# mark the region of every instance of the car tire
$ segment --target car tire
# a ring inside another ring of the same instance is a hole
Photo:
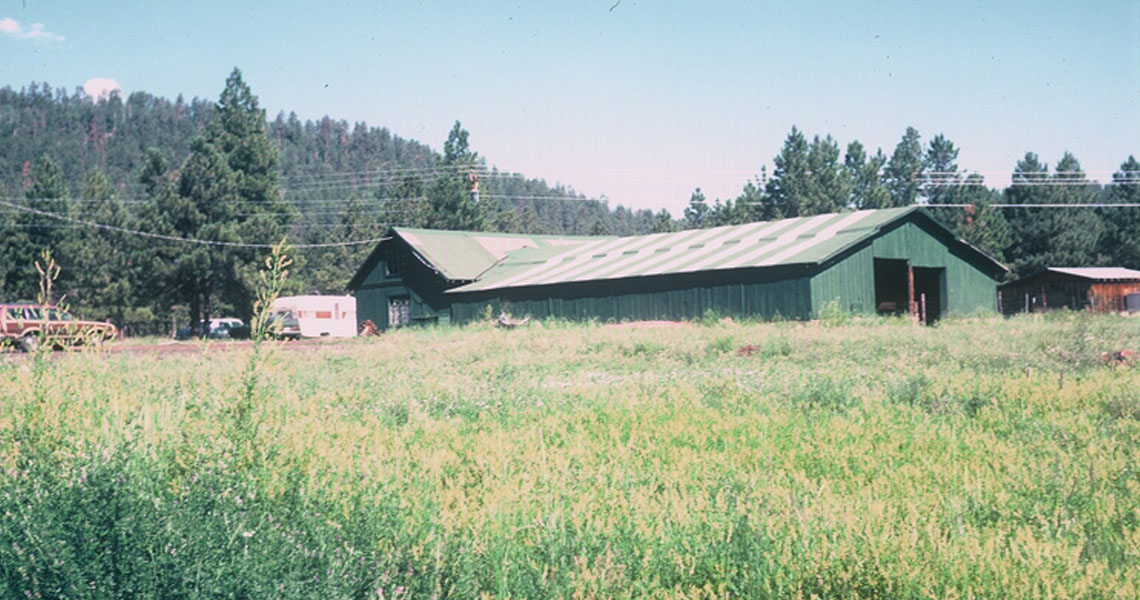
[[[26,334],[21,340],[20,347],[25,353],[33,353],[39,348],[40,344],[39,334]]]

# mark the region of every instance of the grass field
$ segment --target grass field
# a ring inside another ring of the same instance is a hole
[[[1100,353],[1140,348],[1140,320],[1059,313],[1046,318],[962,319],[928,329],[897,320],[855,320],[838,315],[818,323],[723,323],[647,329],[550,323],[507,331],[485,326],[408,330],[299,353],[266,344],[256,350],[171,355],[80,353],[12,360],[0,365],[0,596],[16,598],[549,598],[1135,598],[1140,596],[1140,367],[1103,364]]]

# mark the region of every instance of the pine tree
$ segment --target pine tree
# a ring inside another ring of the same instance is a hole
[[[947,202],[968,205],[963,207],[929,208],[932,214],[957,235],[1000,262],[1005,262],[1005,252],[1012,242],[1012,232],[1002,209],[992,207],[991,204],[1002,201],[1001,193],[987,188],[981,175],[975,173],[969,175],[957,186],[953,189],[953,196]]]
[[[793,126],[780,153],[774,160],[775,168],[772,176],[767,183],[761,211],[762,219],[771,220],[799,216],[809,190],[810,169],[809,164],[809,148],[807,140],[799,130]]]
[[[895,149],[883,172],[884,183],[890,194],[891,206],[898,207],[909,206],[917,202],[921,189],[923,170],[923,159],[920,134],[914,127],[908,127],[903,137]]]
[[[678,230],[677,224],[670,213],[665,209],[663,208],[654,215],[654,222],[652,230],[652,233],[664,233],[673,232]]]
[[[146,262],[139,257],[146,249],[139,239],[129,234],[105,228],[80,228],[69,247],[69,259],[75,267],[68,296],[73,307],[87,318],[109,319],[126,330],[134,322],[154,320],[154,313],[142,303],[136,288],[137,283],[150,275],[142,267]],[[111,227],[127,230],[136,230],[138,225],[112,187],[109,179],[101,170],[88,173],[81,201],[94,222]]]
[[[180,171],[176,195],[155,198],[153,227],[163,233],[208,243],[169,242],[160,254],[168,258],[163,265],[169,281],[169,286],[188,307],[193,326],[209,319],[216,309],[228,308],[245,319],[250,315],[257,264],[257,249],[229,244],[266,244],[282,239],[295,213],[281,198],[278,189],[277,156],[275,148],[266,137],[265,115],[237,68],[227,79],[212,119],[203,133],[192,145],[190,154]]]
[[[316,265],[306,282],[307,286],[299,291],[306,293],[342,294],[346,291],[345,287],[357,268],[372,250],[372,246],[360,244],[348,245],[343,243],[382,237],[385,225],[380,223],[367,211],[359,198],[353,196],[346,205],[340,219],[329,228],[307,239],[311,243],[341,244],[302,250],[297,256],[304,259],[304,264],[298,264],[299,269],[308,264]]]
[[[706,221],[709,216],[710,208],[707,202],[705,195],[701,192],[700,188],[696,188],[692,194],[688,205],[684,211],[685,229],[699,229],[707,226]]]
[[[839,159],[840,152],[837,142],[829,135],[824,138],[814,137],[808,152],[808,170],[810,174],[807,180],[807,189],[799,214],[804,216],[839,212],[847,208],[848,202],[852,187],[852,183]]]
[[[1106,229],[1101,241],[1099,253],[1101,262],[1111,265],[1140,270],[1140,207],[1102,208],[1100,212]],[[1113,176],[1113,180],[1107,191],[1107,202],[1115,204],[1140,204],[1140,164],[1135,157],[1130,156]]]
[[[1077,267],[1097,264],[1096,250],[1104,227],[1094,210],[1079,208],[1015,208],[1008,213],[1012,242],[1005,254],[1017,277],[1025,277],[1049,267]],[[1087,180],[1076,158],[1067,152],[1057,164],[1053,176],[1049,175],[1047,166],[1033,153],[1028,153],[1015,167],[1012,184],[1006,191],[1006,203],[1024,205],[1051,204],[1087,204],[1096,197],[1097,191]]]
[[[735,203],[737,211],[741,216],[742,223],[753,222],[767,219],[764,212],[767,202],[765,190],[768,183],[766,167],[762,167],[760,175],[746,182],[741,192],[737,197]]]
[[[484,207],[476,201],[472,192],[477,184],[478,156],[468,147],[468,133],[457,120],[444,145],[444,153],[437,168],[439,173],[427,190],[427,200],[431,211],[427,226],[432,228],[454,230],[477,231],[484,229],[486,218]]]
[[[431,207],[426,198],[423,180],[418,174],[409,172],[403,174],[393,181],[378,188],[376,194],[381,210],[379,218],[385,225],[392,226],[415,227],[426,227],[431,217]]]
[[[853,141],[847,146],[844,163],[844,167],[851,185],[850,206],[858,210],[869,209],[878,209],[890,206],[890,195],[882,182],[883,178],[882,171],[887,159],[880,148],[874,156],[868,157],[861,143],[857,141]]]
[[[950,140],[940,134],[931,139],[923,160],[923,180],[922,193],[930,204],[960,203],[954,198],[958,189],[962,184],[962,177],[958,170],[956,162],[959,151]]]
[[[68,192],[62,172],[51,157],[45,154],[32,166],[28,166],[28,178],[22,210],[16,209],[11,233],[3,240],[3,255],[7,270],[2,290],[10,297],[31,300],[36,294],[39,278],[32,263],[41,251],[51,248],[65,262],[70,260],[60,252],[74,229],[74,224],[65,219],[71,216],[71,204],[67,199]],[[65,273],[61,273],[59,281],[61,285],[68,283],[74,272],[70,264]]]

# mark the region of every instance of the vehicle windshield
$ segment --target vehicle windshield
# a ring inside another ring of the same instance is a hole
[[[295,325],[297,321],[292,310],[279,310],[272,314],[270,318],[270,323],[279,321],[286,325]]]

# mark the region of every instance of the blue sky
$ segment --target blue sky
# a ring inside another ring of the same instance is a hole
[[[569,185],[588,195],[606,195],[612,204],[680,212],[696,186],[711,199],[732,197],[777,154],[793,124],[810,135],[832,134],[843,146],[854,139],[890,154],[908,125],[918,128],[925,142],[941,132],[960,148],[959,167],[984,174],[991,185],[1005,185],[1016,162],[1030,150],[1052,165],[1070,150],[1092,178],[1107,180],[1129,155],[1140,155],[1140,2],[883,2],[835,6],[829,2],[657,3],[632,1],[437,3],[339,2],[178,3],[117,1],[82,3],[0,1],[0,84],[19,88],[35,80],[72,90],[93,78],[112,78],[124,91],[216,99],[230,70],[237,65],[269,114],[294,111],[303,119],[328,116],[380,126],[439,148],[457,118],[469,130],[472,147],[499,168]]]

